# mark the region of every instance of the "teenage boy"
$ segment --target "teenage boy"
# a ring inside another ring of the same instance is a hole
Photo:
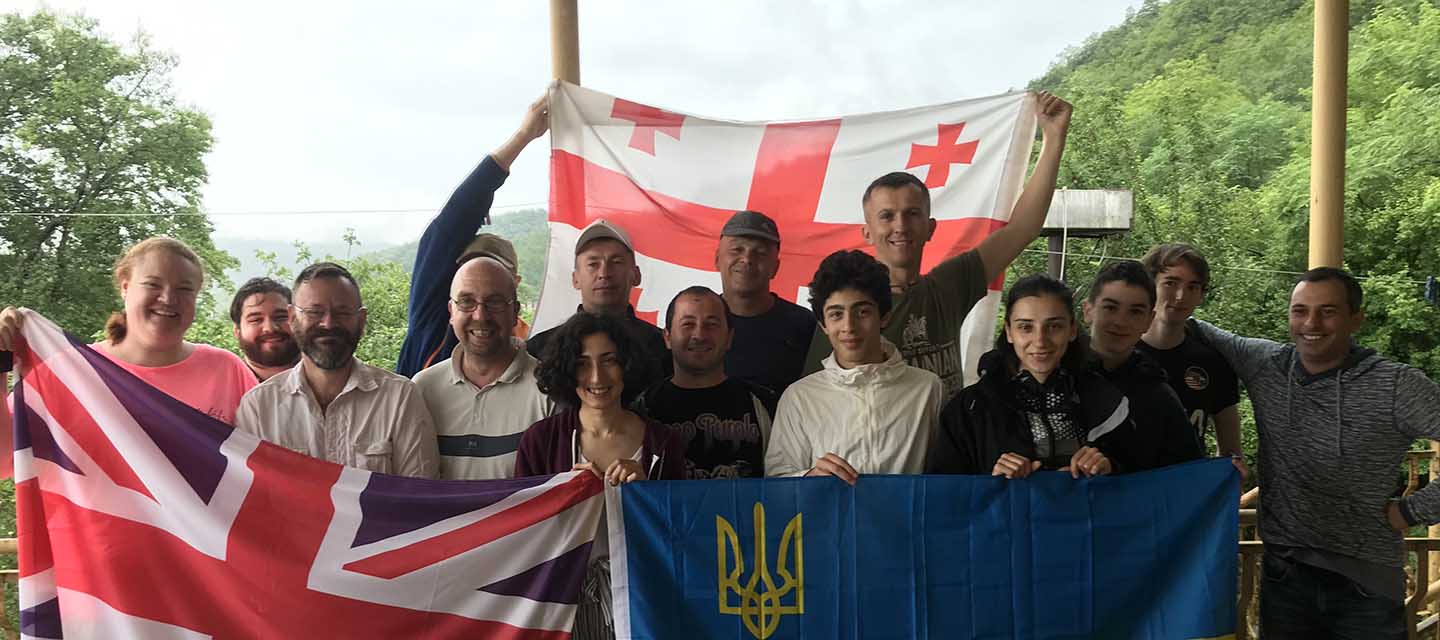
[[[838,251],[823,260],[809,286],[811,306],[834,352],[823,360],[823,369],[794,383],[781,397],[766,458],[767,476],[835,476],[853,485],[860,474],[923,474],[938,421],[944,391],[937,374],[905,364],[897,347],[880,335],[891,313],[890,275],[886,266],[861,251]]]

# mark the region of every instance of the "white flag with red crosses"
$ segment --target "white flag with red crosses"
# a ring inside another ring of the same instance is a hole
[[[1007,222],[1022,185],[1034,134],[1033,102],[1022,92],[903,110],[806,121],[740,122],[705,118],[643,105],[564,82],[553,87],[549,101],[552,140],[549,260],[532,331],[538,332],[562,323],[577,307],[580,298],[572,283],[574,245],[585,225],[601,217],[625,229],[632,239],[643,280],[630,296],[638,316],[658,325],[673,294],[695,284],[721,289],[714,258],[721,227],[736,210],[758,210],[775,220],[782,237],[780,270],[772,284],[772,292],[808,308],[806,287],[822,258],[839,249],[864,249],[862,195],[869,182],[891,171],[911,171],[930,188],[936,231],[927,247],[922,270],[972,248]],[[993,339],[1001,280],[967,317],[963,331],[967,380],[973,380],[976,362]]]

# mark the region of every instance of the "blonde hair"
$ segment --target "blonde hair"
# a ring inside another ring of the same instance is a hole
[[[133,245],[116,261],[113,274],[114,282],[118,292],[122,283],[130,278],[135,265],[144,256],[156,251],[164,251],[190,262],[200,271],[203,284],[203,267],[198,256],[190,247],[180,240],[163,235],[148,238]],[[123,310],[111,314],[105,325],[105,334],[111,344],[118,344],[125,338],[127,330],[125,314]]]

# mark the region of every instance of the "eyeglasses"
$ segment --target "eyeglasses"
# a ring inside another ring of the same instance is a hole
[[[510,306],[516,302],[514,299],[508,299],[493,297],[478,301],[469,297],[451,298],[451,300],[456,308],[463,313],[472,313],[479,307],[483,306],[487,313],[496,314],[504,313],[509,310]]]
[[[296,308],[296,311],[308,322],[317,322],[329,315],[331,319],[337,322],[348,322],[365,310],[363,306],[355,310],[341,309],[335,309],[319,307],[303,308]]]

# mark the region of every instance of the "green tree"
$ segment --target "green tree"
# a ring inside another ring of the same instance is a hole
[[[0,294],[0,304],[32,306],[79,336],[92,334],[102,326],[108,311],[119,307],[110,277],[114,261],[129,244],[160,233],[176,237],[196,248],[211,279],[221,280],[235,261],[212,245],[210,222],[198,213],[200,190],[207,176],[202,157],[212,146],[209,120],[200,112],[177,105],[169,82],[176,58],[152,49],[142,34],[123,46],[105,39],[91,19],[41,12],[28,16],[10,13],[0,18],[0,213]],[[209,294],[200,303],[207,309],[215,302]]]

